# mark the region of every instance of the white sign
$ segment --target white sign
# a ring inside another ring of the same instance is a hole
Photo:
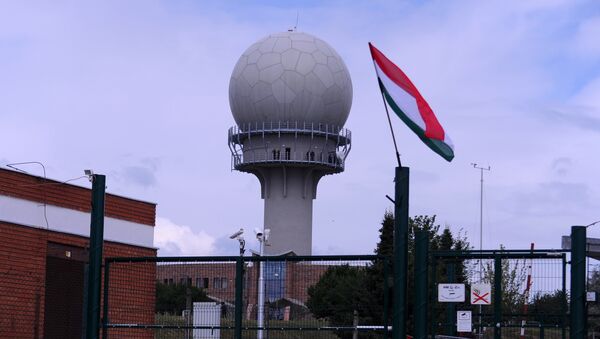
[[[591,302],[595,302],[596,300],[596,292],[587,292],[586,295],[586,301]]]
[[[476,305],[492,305],[491,284],[472,284],[471,287],[471,295],[470,293],[471,304]]]
[[[465,302],[465,284],[438,284],[438,302]]]
[[[471,311],[457,311],[457,332],[472,332],[472,315]]]

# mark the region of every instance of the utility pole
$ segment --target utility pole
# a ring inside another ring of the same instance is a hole
[[[479,248],[481,253],[483,249],[482,243],[483,245],[483,192],[484,174],[483,176],[484,171],[491,171],[491,166],[490,168],[489,164],[487,168],[483,167],[479,167],[476,163],[471,163],[474,169],[480,170],[480,237]],[[479,337],[482,337],[482,325],[481,327],[482,319],[482,305],[479,305]],[[483,281],[483,274],[482,261],[483,260],[479,259],[479,279],[481,284]]]

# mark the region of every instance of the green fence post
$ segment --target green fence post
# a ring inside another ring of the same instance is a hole
[[[104,294],[103,303],[102,334],[102,339],[107,339],[108,335],[108,325],[109,321],[108,316],[109,312],[109,274],[110,266],[109,262],[105,260],[104,275]]]
[[[446,334],[449,336],[456,336],[456,303],[446,303]],[[455,264],[453,261],[449,261],[446,265],[447,275],[447,279],[448,277],[447,283],[454,283],[456,278],[455,277]]]
[[[561,306],[562,311],[561,322],[562,326],[561,333],[561,338],[566,339],[566,329],[568,321],[567,316],[568,311],[567,300],[566,277],[566,267],[567,263],[566,258],[566,253],[562,253],[561,257],[562,259],[562,294],[563,292]]]
[[[92,193],[91,202],[92,208],[91,215],[89,253],[89,267],[87,297],[88,305],[86,312],[86,339],[95,339],[99,337],[100,312],[101,280],[104,225],[105,195],[105,175],[95,174],[92,177]]]
[[[428,297],[428,290],[429,286],[427,277],[428,273],[428,258],[429,236],[427,231],[417,231],[415,234],[415,250],[414,267],[415,275],[414,279],[415,287],[415,339],[426,339],[427,335],[427,319]]]
[[[437,305],[438,300],[437,275],[437,262],[439,258],[435,256],[432,256],[432,277],[433,295],[431,299],[431,305]],[[431,339],[435,339],[435,337],[437,330],[437,325],[438,321],[436,307],[432,307],[431,318],[430,323],[431,321]]]
[[[395,176],[395,206],[394,213],[395,217],[394,228],[394,300],[393,323],[392,327],[394,339],[405,339],[407,331],[406,327],[407,313],[407,282],[408,260],[408,223],[409,191],[409,167],[396,167]]]
[[[572,226],[571,231],[571,283],[570,336],[571,339],[582,339],[587,337],[586,328],[585,305],[585,279],[586,265],[585,267],[586,251],[586,226]]]
[[[235,292],[235,297],[234,332],[234,339],[242,339],[242,326],[243,292],[243,284],[244,264],[243,257],[240,256],[236,261],[236,269]]]
[[[501,339],[501,333],[502,311],[502,258],[500,254],[496,253],[494,260],[494,291],[493,295],[494,311],[494,339]]]

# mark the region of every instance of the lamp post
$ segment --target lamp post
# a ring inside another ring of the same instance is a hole
[[[262,260],[262,258],[264,254],[264,246],[267,245],[270,232],[270,229],[265,229],[261,230],[255,230],[257,240],[259,241],[259,254],[261,258],[261,261],[259,262],[258,297],[258,305],[257,324],[258,330],[257,335],[257,339],[263,339],[264,315],[264,302],[265,297],[264,274],[264,263]]]

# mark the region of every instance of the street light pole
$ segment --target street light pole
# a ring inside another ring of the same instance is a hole
[[[257,239],[259,242],[259,253],[261,260],[259,263],[258,296],[258,305],[257,324],[258,330],[257,335],[257,339],[263,339],[264,315],[265,292],[264,279],[264,263],[263,259],[264,251],[264,246],[267,244],[270,231],[269,229],[264,229],[264,227],[262,231],[256,230],[255,231]]]

